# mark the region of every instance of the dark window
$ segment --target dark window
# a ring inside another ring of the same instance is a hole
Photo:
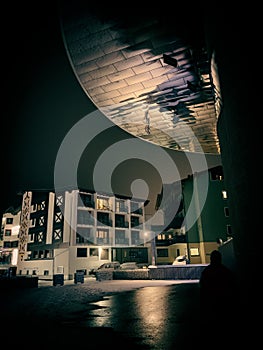
[[[5,236],[11,236],[12,230],[10,229],[6,229],[5,232]]]
[[[6,218],[6,224],[13,224],[13,218]]]
[[[115,226],[118,227],[125,227],[125,217],[124,215],[116,214],[115,217]]]
[[[210,176],[211,180],[212,180],[216,181],[214,180],[222,181],[224,177],[223,176],[223,170],[221,166],[218,167],[216,167],[210,170]]]
[[[131,226],[134,227],[139,226],[139,218],[137,217],[131,217]]]
[[[109,226],[110,224],[109,215],[108,213],[104,213],[98,212],[97,214],[97,218],[98,222],[97,225],[102,225],[100,224],[107,225]]]
[[[83,207],[83,206],[87,207],[91,207],[94,208],[94,201],[92,199],[92,195],[90,194],[86,194],[80,193],[79,196],[78,201],[78,205]]]
[[[168,257],[168,249],[157,249],[157,257]]]
[[[231,225],[227,225],[227,233],[230,237],[232,234],[232,229]]]
[[[137,250],[130,250],[129,252],[129,256],[131,259],[135,259],[138,258],[140,252]]]
[[[77,257],[87,257],[87,248],[77,248]]]

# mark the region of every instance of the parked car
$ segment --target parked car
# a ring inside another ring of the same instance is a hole
[[[120,266],[120,269],[123,270],[129,270],[138,269],[140,268],[138,264],[135,262],[124,262],[126,263],[122,263]]]
[[[120,263],[116,261],[114,262],[112,262],[104,263],[97,268],[94,268],[90,270],[89,274],[91,275],[95,275],[97,271],[106,270],[110,270],[108,269],[115,270],[120,268]]]
[[[177,256],[173,262],[172,266],[173,265],[184,265],[189,263],[189,261],[186,255],[181,255],[183,256]]]

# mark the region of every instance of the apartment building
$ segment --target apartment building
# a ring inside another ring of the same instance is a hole
[[[24,193],[21,214],[21,222],[19,238],[17,273],[21,275],[36,275],[42,278],[52,278],[54,274],[64,274],[65,279],[72,279],[76,272],[83,271],[86,276],[91,269],[95,268],[105,262],[114,261],[124,262],[133,261],[143,264],[148,264],[148,244],[145,238],[145,204],[143,200],[92,192],[78,189],[79,190],[66,191],[57,193],[44,191]]]
[[[9,210],[3,215],[2,219],[0,241],[0,270],[1,274],[5,274],[11,271],[15,271],[16,272],[18,256],[18,245],[20,225],[20,210],[18,207],[17,211],[13,210]]]
[[[145,219],[146,204],[143,200],[83,190],[75,190],[56,193],[47,191],[31,192],[24,192],[21,211],[14,214],[6,213],[3,218],[0,244],[1,250],[1,268],[5,269],[11,266],[17,266],[17,273],[23,275],[37,275],[41,278],[51,279],[54,274],[64,274],[65,278],[72,279],[76,272],[83,271],[87,275],[91,269],[97,268],[101,264],[112,261],[126,262],[133,261],[143,265],[152,264],[162,265],[171,264],[178,256],[186,255],[191,264],[209,263],[211,251],[217,248],[233,237],[231,218],[228,206],[228,196],[224,183],[224,178],[221,166],[206,171],[194,174],[169,188],[169,197],[165,202],[162,209],[164,221],[160,227],[151,227],[152,234]],[[156,211],[161,200],[161,193],[157,200]],[[169,219],[166,223],[165,218]]]
[[[191,264],[205,264],[210,262],[210,254],[214,249],[218,249],[223,244],[233,238],[232,225],[232,221],[228,205],[228,193],[225,187],[223,170],[221,166],[217,166],[206,171],[196,173],[184,179],[177,184],[173,184],[174,191],[170,191],[171,197],[164,208],[164,212],[169,212],[176,202],[178,209],[174,218],[163,232],[156,236],[156,252],[158,264],[171,264],[177,256],[186,255]],[[165,214],[167,218],[171,214]]]

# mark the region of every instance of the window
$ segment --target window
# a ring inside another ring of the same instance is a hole
[[[224,190],[223,189],[222,194],[223,199],[227,199],[227,192],[228,191]]]
[[[199,256],[199,249],[197,248],[190,248],[190,255],[193,256]]]
[[[98,252],[98,248],[90,248],[90,256],[98,256],[99,255]]]
[[[35,234],[33,233],[29,233],[28,236],[28,242],[34,242],[34,238]]]
[[[77,215],[77,222],[78,224],[87,225],[93,225],[94,223],[93,217],[91,213],[91,211],[85,210],[83,210],[79,209]]]
[[[92,199],[92,195],[90,194],[80,193],[78,199],[78,206],[83,207],[90,207],[94,208],[94,203]]]
[[[100,259],[103,260],[108,260],[109,258],[109,250],[107,249],[102,249],[101,254],[101,255]]]
[[[110,210],[109,199],[107,198],[97,198],[97,209],[100,210]]]
[[[36,223],[36,218],[32,218],[30,221],[30,227],[35,227]]]
[[[110,224],[109,215],[108,213],[104,213],[98,212],[97,215],[97,225],[105,225],[109,226]]]
[[[10,229],[6,229],[5,232],[5,236],[11,236],[12,232],[12,230]]]
[[[210,176],[211,180],[218,181],[222,181],[224,177],[223,176],[223,170],[221,166],[214,168],[210,170]]]
[[[225,217],[229,217],[229,208],[228,207],[224,207],[224,209]]]
[[[136,245],[142,243],[140,240],[140,236],[139,231],[132,231],[131,234],[131,244]]]
[[[87,248],[77,248],[77,257],[87,257]]]
[[[38,210],[44,210],[46,205],[45,202],[46,201],[42,201],[39,205],[38,203]]]
[[[3,245],[5,249],[6,248],[11,248],[11,242],[7,241],[2,242],[5,244]]]
[[[43,216],[42,215],[39,219],[39,225],[41,226],[45,225],[45,217]]]
[[[6,217],[6,224],[13,224],[13,218],[8,217],[7,219]]]
[[[92,244],[94,243],[94,239],[93,232],[91,228],[84,228],[82,227],[77,229],[76,238],[76,243],[87,243]]]
[[[51,256],[51,251],[49,250],[45,250],[44,253],[44,258],[50,258]]]
[[[130,249],[129,252],[129,256],[131,260],[135,259],[136,260],[138,258],[139,252],[137,249],[135,250]]]
[[[124,215],[116,214],[115,217],[115,226],[118,227],[126,227],[129,225],[125,225],[125,217]]]
[[[157,257],[168,257],[168,249],[157,249]]]
[[[45,236],[43,231],[39,231],[41,232],[37,232],[35,235],[35,241],[36,243],[40,243],[44,242]]]
[[[97,240],[97,244],[108,244],[109,242],[109,232],[108,230],[98,229],[96,233]]]
[[[58,223],[62,222],[62,217],[63,219],[62,214],[61,212],[57,212],[56,214],[55,212],[55,222]]]
[[[116,198],[116,202],[115,206],[116,212],[128,212],[128,209],[125,203],[125,200],[117,199]]]
[[[232,229],[231,225],[227,225],[226,229],[227,227],[227,234],[228,236],[232,236]]]
[[[60,240],[62,237],[62,230],[60,229],[55,229],[53,233],[53,236],[54,240]]]
[[[57,196],[56,199],[56,204],[57,206],[61,206],[63,203],[63,196],[61,195],[59,196]]]
[[[125,240],[125,230],[116,230],[115,233],[115,243],[118,244],[128,244],[128,240]]]
[[[36,204],[32,204],[31,207],[31,213],[35,212],[37,209],[37,204],[35,203]]]
[[[140,206],[138,202],[131,201],[131,212],[133,213],[137,211],[139,208],[140,210]]]
[[[132,215],[131,220],[131,227],[134,227],[139,226],[139,218],[137,217],[133,217]]]

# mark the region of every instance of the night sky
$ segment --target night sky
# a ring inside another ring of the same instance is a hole
[[[6,5],[5,10],[2,14],[7,20],[2,31],[4,35],[2,46],[3,52],[4,89],[1,144],[2,158],[2,182],[4,186],[4,190],[1,200],[1,211],[21,203],[21,197],[18,193],[25,190],[42,189],[54,189],[54,168],[58,151],[67,134],[77,122],[89,114],[96,111],[96,117],[101,125],[105,125],[105,131],[95,136],[85,149],[78,165],[78,186],[84,188],[93,189],[93,170],[99,157],[112,145],[120,141],[133,139],[133,137],[110,122],[92,103],[79,84],[70,65],[62,39],[56,2],[40,2],[35,8],[28,4],[22,3]],[[158,169],[154,168],[153,162],[158,146],[151,144],[146,147],[149,155],[149,161],[129,157],[115,168],[111,180],[113,189],[116,194],[131,195],[131,182],[137,179],[142,179],[148,184],[150,202],[154,204],[156,196],[160,192],[162,181]],[[203,165],[199,160],[200,155],[188,154],[187,158],[184,153],[179,151],[163,150],[173,159],[175,171],[183,178],[192,173],[193,167],[197,170],[202,170]],[[207,160],[209,166],[220,164],[220,156],[208,155]],[[138,140],[144,148],[145,141]],[[174,178],[178,180],[178,175]]]

